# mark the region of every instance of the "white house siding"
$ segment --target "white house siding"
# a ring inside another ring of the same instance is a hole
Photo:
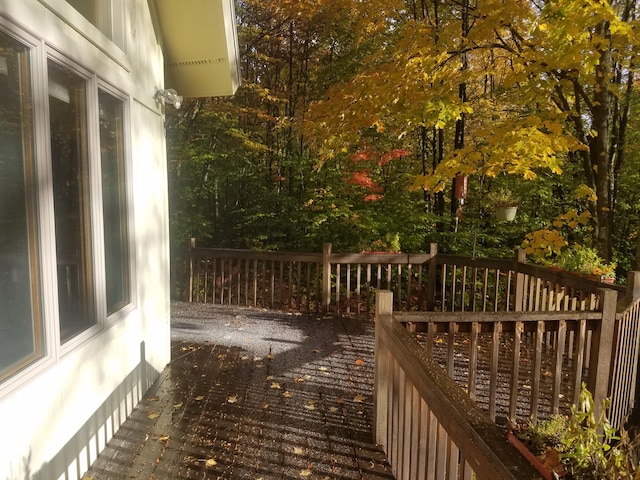
[[[133,251],[131,257],[133,289],[133,304],[112,319],[98,318],[99,328],[61,347],[54,333],[56,323],[51,317],[55,309],[55,287],[48,284],[55,275],[47,245],[43,247],[43,284],[42,301],[46,340],[44,357],[0,384],[0,480],[80,478],[170,359],[169,304],[169,265],[166,155],[162,108],[152,99],[156,88],[163,87],[163,63],[160,45],[152,24],[150,8],[146,0],[124,0],[125,12],[124,42],[126,53],[101,36],[77,15],[67,15],[69,7],[63,0],[0,0],[0,19],[4,25],[14,24],[42,40],[44,48],[59,52],[128,96],[130,168],[131,183],[129,209]],[[97,287],[99,302],[102,295]]]

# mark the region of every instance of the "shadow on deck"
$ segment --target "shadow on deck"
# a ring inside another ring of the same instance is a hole
[[[372,441],[373,403],[373,322],[332,316],[314,316],[201,304],[175,303],[172,307],[172,360],[149,392],[114,437],[84,477],[95,480],[123,478],[158,479],[394,479],[383,454]]]

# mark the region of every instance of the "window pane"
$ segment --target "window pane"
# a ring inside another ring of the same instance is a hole
[[[87,154],[86,81],[49,61],[49,92],[51,149],[53,181],[59,312],[61,340],[65,341],[96,323],[93,305],[89,205],[89,196]]]
[[[129,273],[129,258],[126,210],[127,204],[126,200],[123,125],[123,102],[100,90],[99,95],[101,159],[102,177],[105,256],[107,308],[109,315],[130,302]]]
[[[0,31],[0,380],[41,355],[43,350],[42,329],[38,312],[37,269],[35,241],[35,224],[33,186],[33,157],[29,53],[27,49]]]

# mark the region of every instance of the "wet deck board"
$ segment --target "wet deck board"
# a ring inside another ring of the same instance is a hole
[[[198,304],[172,304],[172,360],[148,394],[117,433],[84,477],[94,479],[299,479],[393,479],[382,452],[372,443],[373,323],[364,320],[330,317],[319,317]]]

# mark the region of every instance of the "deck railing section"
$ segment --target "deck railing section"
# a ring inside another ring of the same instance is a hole
[[[428,271],[427,311],[469,312],[510,311],[557,311],[598,310],[598,290],[604,286],[598,281],[526,263],[523,252],[518,250],[517,259],[478,259],[442,254],[433,255],[425,267]],[[617,291],[624,291],[624,287],[606,285]]]
[[[184,265],[188,285],[181,295],[184,300],[209,303],[244,306],[255,306],[317,312],[324,311],[355,315],[372,316],[375,292],[381,289],[389,289],[396,292],[397,309],[426,309],[426,294],[427,270],[424,264],[433,254],[375,253],[340,254],[332,253],[330,244],[325,244],[323,254],[284,252],[270,252],[209,248],[196,248],[193,238]]]
[[[610,390],[611,404],[609,417],[612,424],[616,426],[621,425],[625,418],[629,414],[635,403],[637,390],[636,384],[640,347],[640,272],[629,272],[627,279],[627,289],[626,296],[620,303],[618,307],[619,312],[616,316],[616,325],[614,343],[614,353],[612,369],[610,379]]]
[[[608,378],[614,327],[614,317],[598,312],[569,311],[565,312],[494,312],[440,313],[434,312],[396,313],[395,318],[415,331],[417,325],[423,326],[413,336],[423,347],[427,356],[440,365],[494,421],[499,416],[516,421],[535,421],[539,418],[546,418],[555,413],[568,413],[571,405],[578,402],[581,384],[584,380],[599,400],[607,396]],[[615,292],[608,293],[607,305],[615,307]],[[603,371],[606,379],[602,380]]]
[[[438,365],[426,355],[424,350],[393,315],[393,294],[387,291],[378,293],[376,300],[376,328],[374,390],[375,420],[375,440],[384,450],[396,478],[405,480],[422,479],[527,479],[540,478],[538,474],[513,446],[507,443],[505,434]]]
[[[394,292],[394,309],[399,312],[431,312],[419,319],[414,316],[405,318],[426,349],[486,410],[490,417],[503,416],[514,419],[543,417],[564,410],[576,400],[581,382],[585,380],[597,401],[608,395],[613,401],[610,416],[615,426],[627,415],[634,402],[637,372],[640,307],[634,303],[640,295],[640,273],[630,272],[626,297],[625,288],[526,263],[522,251],[513,259],[474,259],[437,253],[437,245],[432,245],[429,254],[377,253],[335,254],[328,243],[320,254],[197,248],[193,239],[185,261],[187,286],[183,291],[185,300],[220,304],[372,316],[375,292],[385,289]],[[621,299],[616,314],[616,296]],[[488,390],[479,390],[478,385],[488,386]]]

